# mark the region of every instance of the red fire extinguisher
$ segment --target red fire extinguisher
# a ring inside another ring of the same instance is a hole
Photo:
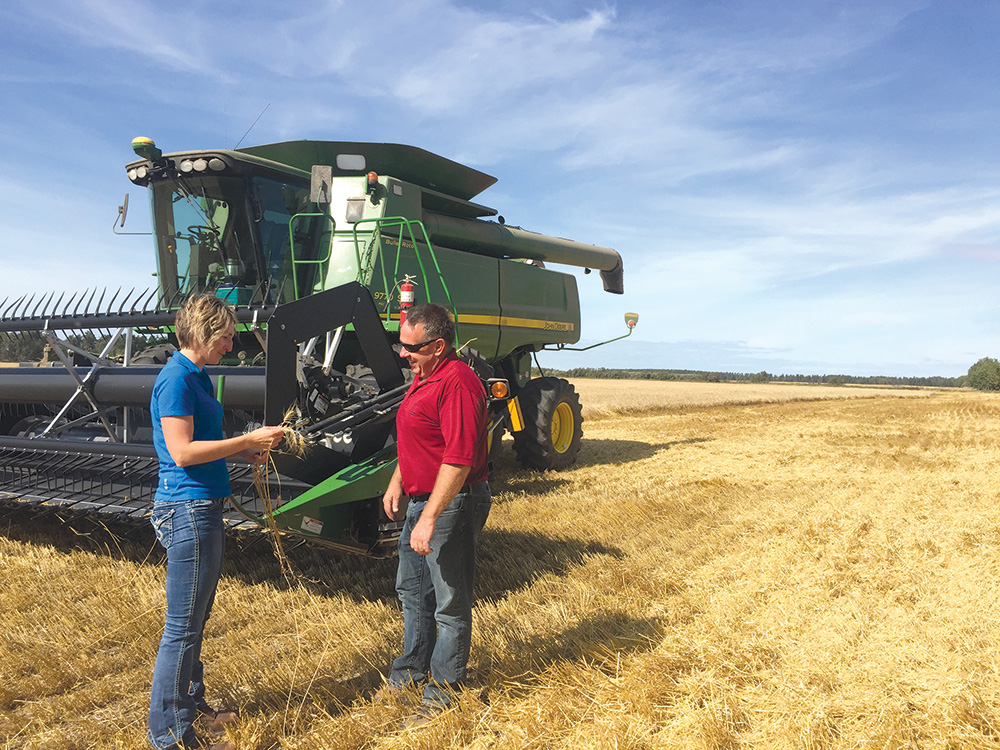
[[[406,275],[399,287],[400,293],[400,325],[406,322],[407,308],[414,306],[415,297],[415,293],[413,281],[413,277]]]

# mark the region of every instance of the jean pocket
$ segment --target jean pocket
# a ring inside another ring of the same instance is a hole
[[[150,521],[155,533],[157,540],[164,549],[169,548],[172,538],[172,522],[175,511],[174,507],[154,508],[150,517]]]
[[[223,507],[227,498],[213,498],[209,499],[196,499],[187,502],[194,512],[211,511],[221,510]]]
[[[469,500],[468,493],[464,492],[459,492],[441,514],[441,516],[457,514],[461,512]]]

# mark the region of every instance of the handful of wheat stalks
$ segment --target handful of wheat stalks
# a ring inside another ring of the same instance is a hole
[[[262,503],[267,527],[270,532],[271,543],[284,575],[289,580],[294,575],[284,550],[274,518],[275,507],[280,506],[280,479],[278,496],[272,500],[270,483],[267,479],[271,470],[278,474],[269,451],[266,460],[261,464],[252,466],[252,474],[256,491]],[[295,427],[298,415],[293,407],[285,413],[281,426],[285,436],[276,451],[301,458],[306,452],[308,445],[304,436]]]

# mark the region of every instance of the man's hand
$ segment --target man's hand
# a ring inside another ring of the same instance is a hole
[[[433,551],[429,545],[436,526],[436,519],[431,517],[426,513],[422,513],[421,516],[411,532],[410,539],[410,545],[413,550],[419,554],[425,556],[429,554]]]
[[[410,536],[410,546],[417,553],[425,556],[431,553],[430,541],[436,528],[436,520],[450,504],[462,487],[471,469],[467,466],[454,464],[444,463],[440,468],[432,491]]]
[[[398,520],[403,493],[402,488],[402,483],[400,471],[398,465],[383,496],[383,509],[387,517],[391,520]]]

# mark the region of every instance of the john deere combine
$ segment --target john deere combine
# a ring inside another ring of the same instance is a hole
[[[297,141],[237,149],[162,154],[149,138],[132,142],[139,159],[125,167],[130,181],[149,190],[158,288],[140,295],[97,292],[6,300],[0,307],[0,335],[42,337],[62,367],[0,368],[0,496],[53,512],[101,512],[142,519],[151,505],[157,474],[148,407],[154,380],[172,347],[168,344],[133,353],[133,337],[170,336],[175,311],[186,294],[208,290],[233,303],[240,323],[232,361],[210,370],[231,433],[291,418],[307,449],[302,456],[278,454],[267,492],[255,488],[248,467],[232,465],[234,493],[245,523],[268,523],[260,494],[274,500],[273,524],[281,531],[348,550],[376,555],[391,551],[399,529],[382,515],[379,501],[395,465],[394,416],[407,386],[409,367],[396,355],[400,314],[412,297],[445,305],[457,321],[457,343],[490,392],[491,451],[499,447],[503,431],[512,431],[514,450],[524,466],[561,469],[575,461],[582,435],[580,402],[567,380],[530,376],[532,355],[543,348],[564,348],[580,340],[580,308],[575,277],[544,267],[547,262],[599,270],[606,292],[622,293],[622,261],[614,250],[546,236],[506,225],[494,210],[471,201],[496,180],[484,173],[414,147],[391,144]],[[128,201],[118,211],[124,227]]]

